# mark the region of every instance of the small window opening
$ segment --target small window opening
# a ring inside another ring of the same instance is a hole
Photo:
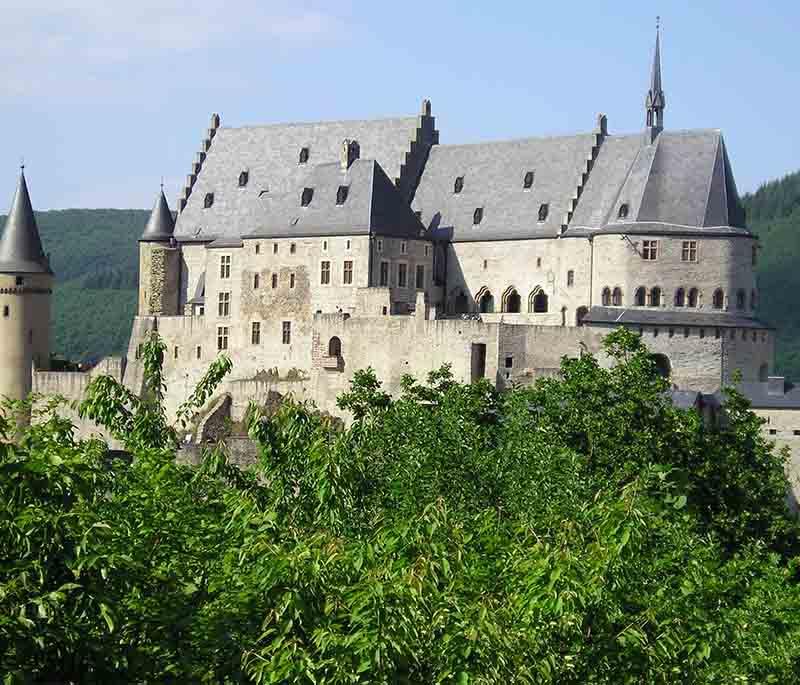
[[[302,147],[299,154],[299,164],[305,164],[309,161],[310,152],[308,147]]]
[[[513,368],[513,356],[508,356],[506,357],[505,358],[505,368],[510,369],[508,368]]]
[[[464,176],[459,176],[455,179],[454,186],[454,194],[459,194],[463,190],[464,180]]]
[[[567,275],[567,286],[571,288],[574,284],[574,270],[568,270]]]
[[[623,219],[627,219],[629,212],[629,206],[626,202],[620,205],[618,213],[618,218]]]
[[[343,205],[347,199],[349,190],[349,186],[343,185],[338,187],[337,194],[336,205]]]
[[[524,189],[527,190],[531,189],[534,181],[534,171],[527,171],[524,176],[523,185]]]
[[[209,208],[213,205],[214,201],[214,193],[212,192],[208,192],[210,193],[206,193],[204,200],[204,208],[207,209]]]
[[[615,287],[612,294],[612,306],[622,306],[622,292],[619,287]]]
[[[201,346],[197,346],[196,349],[196,359],[201,359],[202,354],[202,350]]]
[[[248,183],[249,179],[249,172],[246,170],[242,170],[239,175],[238,182],[239,187],[246,187]]]
[[[273,273],[271,277],[271,286],[273,289],[277,288],[278,284],[278,275],[277,273]]]
[[[17,276],[15,280],[16,287],[20,287],[24,286],[24,278],[21,276]]]
[[[4,305],[3,310],[3,317],[7,319],[10,315],[10,308],[8,305]]]
[[[303,189],[301,197],[301,206],[306,207],[310,204],[313,198],[313,194],[314,192],[313,188],[307,188],[309,187]]]
[[[474,210],[473,219],[473,225],[476,226],[480,224],[482,220],[483,216],[483,207],[479,207]]]
[[[278,252],[278,245],[277,243],[273,243],[273,254],[277,254]]]
[[[290,246],[290,254],[295,254],[296,252],[296,245],[295,243],[291,243]]]
[[[547,219],[549,211],[549,206],[546,202],[540,206],[538,213],[538,221],[543,223]]]
[[[294,273],[290,273],[290,282],[289,286],[291,290],[292,289],[295,287],[295,275]]]
[[[260,243],[256,243],[255,246],[255,254],[258,255],[260,254]]]
[[[255,290],[259,289],[260,285],[260,275],[258,274],[254,274],[253,281],[253,289]]]

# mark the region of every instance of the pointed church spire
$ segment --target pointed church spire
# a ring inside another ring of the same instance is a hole
[[[657,29],[656,42],[651,74],[650,88],[647,95],[646,102],[646,124],[648,128],[655,129],[654,134],[663,130],[663,115],[666,104],[665,95],[662,88],[660,48],[660,17],[657,17]]]
[[[43,250],[36,221],[32,207],[25,177],[23,163],[21,167],[18,185],[0,242],[0,273],[51,273],[48,260]]]
[[[163,182],[154,206],[152,212],[145,229],[140,239],[141,242],[149,242],[168,241],[172,238],[175,226],[173,216],[166,199],[163,189]]]

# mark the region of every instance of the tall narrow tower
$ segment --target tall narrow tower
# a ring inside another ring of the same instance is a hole
[[[660,20],[657,18],[657,32],[654,56],[652,65],[650,87],[646,97],[646,125],[650,132],[651,141],[664,129],[664,110],[666,106],[666,101],[664,92],[662,88],[660,51]]]
[[[53,274],[43,250],[22,167],[18,185],[0,242],[0,397],[23,399],[29,395],[32,387],[32,368],[48,370],[50,350],[50,305],[53,281]]]
[[[171,316],[178,315],[179,300],[180,252],[174,241],[173,234],[175,225],[172,213],[169,208],[162,186],[145,229],[139,241],[140,268],[139,273],[139,316]]]

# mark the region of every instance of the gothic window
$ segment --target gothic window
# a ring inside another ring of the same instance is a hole
[[[714,309],[720,310],[724,308],[724,293],[722,289],[718,289],[714,291],[712,301],[712,305]]]
[[[343,283],[347,285],[352,284],[353,280],[353,261],[349,260],[344,261],[343,272]]]
[[[220,292],[218,296],[218,315],[221,317],[226,317],[230,316],[230,292]]]
[[[548,295],[540,288],[533,292],[530,304],[530,311],[534,313],[546,313],[548,310]]]
[[[689,308],[697,308],[699,303],[699,292],[697,288],[692,288],[689,290],[687,303]]]
[[[534,171],[527,171],[524,176],[523,185],[524,189],[527,190],[531,189],[534,181]]]
[[[483,207],[479,207],[474,210],[473,217],[473,225],[476,226],[480,224],[482,220],[483,216]]]
[[[330,261],[321,261],[321,278],[320,283],[324,285],[330,284]]]
[[[627,219],[629,212],[629,206],[626,202],[620,205],[618,213],[618,218],[623,219]]]
[[[610,288],[606,287],[602,291],[601,299],[602,303],[602,306],[611,306],[611,292]]]
[[[642,245],[642,259],[649,261],[653,261],[657,259],[658,253],[658,240],[643,240]]]
[[[506,293],[504,307],[504,311],[508,313],[519,313],[521,310],[521,299],[516,289],[512,288]]]
[[[301,197],[301,206],[306,207],[310,204],[313,198],[314,189],[307,187],[303,189]]]
[[[260,322],[252,322],[251,335],[251,345],[260,345]]]
[[[645,306],[646,302],[646,289],[640,286],[636,290],[634,296],[634,306]]]
[[[454,194],[459,194],[463,190],[464,180],[464,176],[459,176],[455,178],[454,187]]]
[[[218,337],[217,342],[219,351],[227,350],[228,346],[229,328],[226,326],[218,326],[217,331]]]
[[[277,273],[273,273],[271,277],[271,286],[273,289],[277,288],[278,284],[278,275]]]
[[[343,185],[338,187],[337,194],[336,205],[343,205],[347,199],[349,190],[349,186]]]
[[[650,296],[650,306],[655,307],[659,307],[661,304],[661,290],[658,286],[651,289]]]
[[[685,290],[682,288],[678,288],[675,293],[674,304],[675,307],[684,307],[686,302]]]
[[[743,310],[745,307],[745,302],[746,298],[745,291],[741,289],[737,291],[737,296],[736,305],[738,310]]]
[[[308,147],[302,147],[299,154],[299,164],[305,164],[309,161],[310,152]]]
[[[479,300],[479,311],[482,313],[494,313],[494,300],[493,296],[490,291],[486,290],[482,295]]]
[[[340,357],[342,352],[342,347],[341,340],[337,336],[333,336],[329,341],[328,350],[328,357]]]
[[[248,183],[249,179],[249,172],[246,170],[242,170],[239,175],[238,182],[239,187],[246,187]]]
[[[287,321],[282,321],[282,343],[287,345],[291,343],[291,322]]]
[[[549,206],[546,202],[540,205],[538,213],[538,221],[543,223],[547,219],[549,211]]]
[[[214,192],[210,192],[205,194],[204,201],[204,208],[207,209],[211,207],[213,205],[214,201]]]
[[[615,287],[612,294],[612,306],[622,306],[622,292],[619,287]]]
[[[567,275],[567,286],[571,288],[574,284],[574,270],[568,270]]]

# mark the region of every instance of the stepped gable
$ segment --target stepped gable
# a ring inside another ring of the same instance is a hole
[[[721,133],[717,130],[662,131],[652,144],[646,144],[639,134],[606,138],[576,209],[567,235],[575,235],[586,229],[607,232],[683,233],[701,230],[705,233],[740,234],[749,235],[744,226],[744,217]],[[627,205],[627,217],[620,217],[621,205]]]
[[[237,128],[219,127],[205,150],[184,209],[178,216],[175,235],[179,240],[209,240],[221,237],[240,237],[263,225],[263,207],[259,197],[264,191],[272,196],[290,193],[311,183],[309,178],[319,166],[339,160],[342,140],[357,140],[362,156],[376,160],[394,184],[413,193],[408,176],[414,173],[429,149],[439,139],[429,112],[415,117],[373,120],[286,124]],[[300,163],[302,149],[308,150],[308,162]],[[206,209],[207,195],[213,193],[213,203]],[[240,177],[245,172],[246,183],[240,186]]]
[[[421,212],[423,225],[430,227],[434,235],[457,242],[484,241],[557,237],[565,218],[571,211],[576,190],[581,187],[593,156],[601,142],[600,131],[570,136],[535,138],[462,145],[441,145],[432,147],[413,202],[413,208]],[[483,216],[479,225],[473,225],[476,208],[483,208]],[[530,189],[524,189],[525,174],[533,171],[533,180]],[[539,222],[539,210],[544,203],[548,205],[546,220]],[[459,193],[454,192],[457,177],[463,177],[463,187]]]
[[[0,242],[0,273],[52,273],[46,256],[43,249],[23,170],[20,174],[18,185]]]
[[[424,230],[419,220],[402,197],[400,192],[375,160],[357,159],[345,170],[340,163],[319,164],[311,168],[301,184],[284,192],[271,192],[262,194],[260,199],[261,211],[255,223],[256,229],[243,237],[255,238],[298,237],[375,234],[402,237],[416,237]],[[313,194],[307,206],[302,206],[301,199],[306,188],[312,190]],[[347,198],[340,204],[336,203],[340,187],[347,187]]]

